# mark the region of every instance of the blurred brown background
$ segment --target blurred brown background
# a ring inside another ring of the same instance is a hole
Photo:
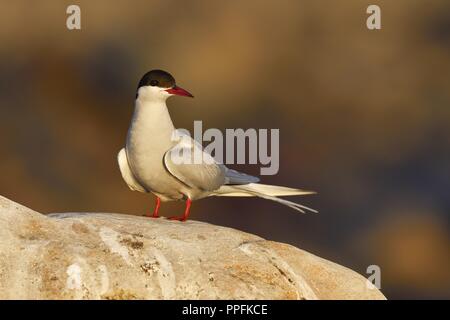
[[[168,103],[176,126],[191,129],[194,120],[204,120],[204,128],[280,128],[280,170],[278,175],[263,177],[263,182],[318,190],[319,195],[295,199],[320,210],[320,214],[298,215],[289,208],[260,199],[207,199],[194,203],[192,218],[241,229],[270,239],[289,243],[352,268],[364,275],[368,264],[380,265],[382,273],[382,290],[388,298],[450,298],[450,4],[448,0],[416,1],[314,1],[255,1],[136,1],[0,1],[0,194],[42,212],[97,211],[142,214],[153,209],[154,197],[130,191],[122,180],[116,162],[116,154],[123,145],[132,112],[136,86],[143,73],[156,67],[173,73],[179,84],[194,93],[195,99],[172,98]],[[366,27],[366,9],[369,4],[379,4],[382,10],[382,31],[369,31]],[[71,4],[81,5],[82,31],[66,30],[66,7]],[[181,202],[162,206],[162,214],[169,215],[182,211]],[[259,166],[233,166],[257,175]]]

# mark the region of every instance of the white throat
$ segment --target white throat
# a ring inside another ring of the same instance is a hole
[[[129,132],[130,135],[138,141],[157,141],[161,139],[168,142],[170,142],[174,128],[165,100],[166,99],[144,99],[138,98],[135,104],[135,108]]]
[[[171,148],[176,143],[172,141],[172,136],[175,129],[174,127],[164,99],[145,99],[137,98],[135,105],[135,109],[130,127],[128,133],[126,145],[127,155],[130,161],[131,166],[142,166],[151,162],[156,161],[160,162],[165,152]]]

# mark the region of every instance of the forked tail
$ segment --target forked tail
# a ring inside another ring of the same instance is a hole
[[[291,201],[279,198],[279,196],[285,196],[316,194],[314,193],[316,192],[279,186],[252,183],[247,184],[237,185],[224,185],[213,194],[216,196],[241,197],[250,197],[254,196],[274,201],[287,206],[302,213],[306,211],[317,213],[318,211]]]

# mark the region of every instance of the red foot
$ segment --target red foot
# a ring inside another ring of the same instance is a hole
[[[159,218],[159,214],[158,213],[161,203],[161,201],[159,197],[156,197],[156,203],[154,211],[152,215],[148,214],[145,214],[145,216],[152,218]]]
[[[186,205],[184,213],[182,216],[177,216],[169,217],[170,220],[186,221],[190,213],[190,209],[192,201],[190,200],[192,199],[187,199],[186,201]]]

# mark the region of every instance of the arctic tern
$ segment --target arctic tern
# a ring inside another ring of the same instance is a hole
[[[134,114],[129,128],[125,146],[118,154],[118,162],[122,177],[131,190],[147,193],[153,193],[156,197],[156,204],[153,214],[148,216],[159,218],[159,210],[161,202],[180,200],[184,200],[186,204],[183,215],[169,218],[176,220],[184,221],[188,218],[192,201],[211,196],[244,197],[259,197],[277,202],[303,213],[307,211],[318,212],[307,207],[278,197],[300,195],[314,194],[315,192],[286,187],[261,184],[257,183],[259,178],[230,169],[214,160],[211,155],[203,151],[201,146],[196,143],[191,139],[190,143],[174,141],[173,136],[175,129],[166,105],[166,100],[173,95],[193,97],[189,92],[176,85],[174,77],[167,72],[160,70],[153,70],[146,73],[140,81],[137,90]],[[199,163],[174,161],[180,153],[193,154],[195,148],[206,161]]]

